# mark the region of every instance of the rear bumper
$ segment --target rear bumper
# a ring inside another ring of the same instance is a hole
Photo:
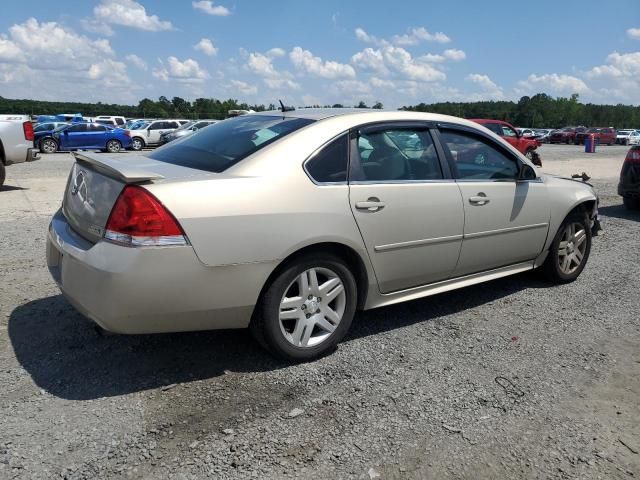
[[[207,267],[199,261],[191,246],[175,247],[129,248],[102,241],[95,244],[88,242],[73,231],[59,210],[52,219],[47,237],[47,264],[53,278],[64,295],[75,308],[106,330],[117,333],[136,334],[247,327],[261,289],[273,266],[265,263],[214,267]]]
[[[636,198],[640,198],[640,183],[633,184],[619,183],[617,189],[618,195],[623,197]]]

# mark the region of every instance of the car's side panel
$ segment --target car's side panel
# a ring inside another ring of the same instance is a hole
[[[549,205],[545,185],[540,181],[517,182],[513,181],[476,181],[466,182],[462,181],[458,183],[463,199],[465,211],[464,239],[459,261],[454,276],[465,275],[533,259],[541,253],[547,237],[549,218]],[[474,203],[473,199],[479,196],[487,199],[487,203]]]

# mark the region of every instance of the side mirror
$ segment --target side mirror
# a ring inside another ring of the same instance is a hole
[[[520,167],[517,181],[535,180],[538,177],[533,167],[527,164],[523,163]]]

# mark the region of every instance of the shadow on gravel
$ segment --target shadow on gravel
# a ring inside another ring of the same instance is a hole
[[[605,216],[618,218],[637,221],[640,221],[640,210],[633,211],[628,209],[622,204],[606,206],[599,206],[598,209],[599,214]]]
[[[21,187],[17,186],[7,185],[6,184],[0,187],[0,192],[7,191],[26,190],[28,190],[28,188]]]
[[[28,302],[14,309],[9,320],[8,331],[17,359],[39,387],[56,396],[67,399],[82,400],[119,395],[220,376],[227,370],[234,372],[264,372],[288,367],[287,363],[275,359],[263,351],[245,330],[214,331],[149,335],[100,337],[95,331],[92,324],[73,309],[61,295]],[[421,322],[431,321],[499,299],[526,288],[544,288],[548,286],[529,273],[411,302],[359,313],[345,342]]]

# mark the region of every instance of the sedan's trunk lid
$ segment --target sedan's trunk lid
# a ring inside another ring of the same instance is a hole
[[[213,174],[157,161],[141,155],[127,154],[118,154],[117,157],[106,154],[82,152],[74,154],[76,161],[70,173],[64,195],[62,208],[63,213],[73,230],[88,240],[95,243],[103,237],[105,227],[112,209],[118,197],[126,185],[181,179],[198,176],[209,176]]]

